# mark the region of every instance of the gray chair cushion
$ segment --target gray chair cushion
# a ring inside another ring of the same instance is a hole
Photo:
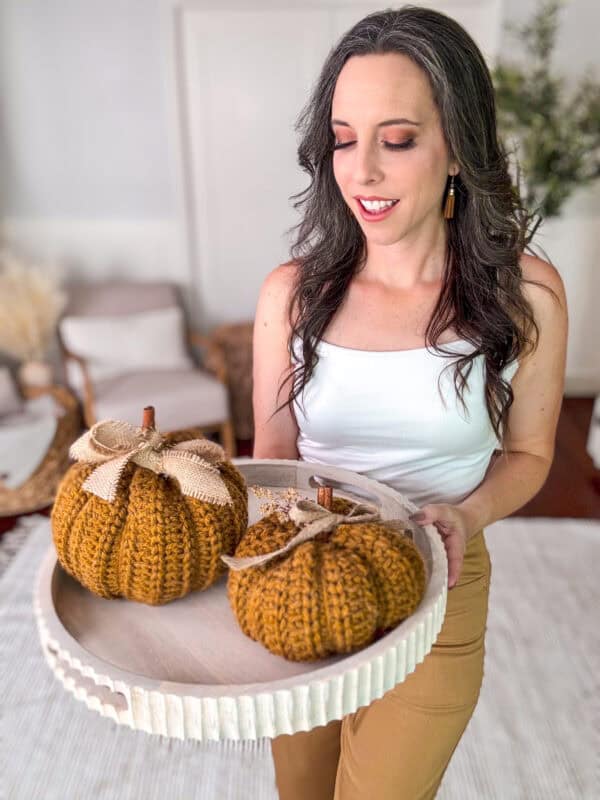
[[[162,370],[137,372],[100,381],[95,384],[96,396],[95,410],[97,419],[117,419],[141,426],[143,407],[153,405],[155,409],[156,425],[159,431],[166,432],[188,427],[224,422],[229,417],[227,388],[211,375],[201,370]]]
[[[151,310],[180,304],[176,285],[168,283],[150,283],[112,280],[95,283],[73,281],[67,284],[68,304],[65,310],[65,316],[100,316]]]

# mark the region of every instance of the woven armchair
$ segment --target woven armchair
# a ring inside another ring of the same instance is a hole
[[[252,400],[253,379],[252,375],[253,363],[253,321],[249,320],[235,323],[226,323],[218,326],[211,333],[211,341],[217,346],[220,356],[224,359],[229,390],[231,413],[236,434],[239,439],[250,440],[254,437],[254,426]]]
[[[0,517],[15,516],[41,510],[53,503],[58,485],[69,465],[69,447],[80,434],[81,414],[77,398],[63,386],[51,385],[44,387],[20,386],[20,392],[24,399],[32,399],[44,394],[50,394],[62,410],[62,414],[58,418],[55,434],[43,458],[35,470],[23,484],[15,488],[8,488],[0,483]]]

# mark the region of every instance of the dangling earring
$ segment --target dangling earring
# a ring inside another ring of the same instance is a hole
[[[444,208],[444,218],[449,219],[453,218],[454,214],[455,191],[454,188],[454,175],[451,176],[450,186],[447,195]]]

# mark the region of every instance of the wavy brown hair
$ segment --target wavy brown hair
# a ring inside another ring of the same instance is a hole
[[[438,337],[451,325],[459,337],[472,343],[476,350],[455,360],[454,387],[467,414],[463,394],[475,357],[484,354],[486,369],[485,399],[490,422],[503,448],[513,394],[510,384],[502,379],[501,371],[526,350],[535,349],[540,334],[531,306],[520,290],[524,280],[519,261],[541,220],[527,211],[509,173],[507,152],[498,139],[494,90],[489,70],[477,45],[461,25],[443,13],[408,4],[400,8],[371,13],[354,25],[330,51],[309,99],[296,121],[295,130],[301,134],[298,150],[299,165],[310,175],[310,185],[292,197],[294,208],[303,208],[302,220],[287,232],[297,231],[290,252],[298,270],[288,309],[291,331],[287,349],[294,361],[293,341],[296,336],[302,340],[302,361],[291,369],[279,387],[278,396],[286,382],[292,381],[288,398],[274,413],[292,402],[302,393],[319,359],[315,349],[345,295],[353,276],[363,268],[366,258],[366,238],[339,191],[332,168],[334,136],[330,126],[332,99],[338,75],[349,57],[371,54],[400,53],[410,58],[427,74],[449,152],[461,170],[455,178],[455,216],[447,222],[447,247],[441,293],[425,333],[425,345],[446,356],[457,355],[437,344]],[[440,218],[444,199],[440,196]]]

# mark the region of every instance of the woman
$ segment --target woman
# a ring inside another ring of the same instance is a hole
[[[554,266],[523,251],[531,239],[531,220],[512,185],[505,153],[497,139],[493,87],[481,52],[462,27],[443,14],[413,6],[368,15],[347,32],[330,53],[301,120],[300,162],[312,181],[296,206],[305,205],[291,261],[274,269],[263,283],[257,307],[254,338],[255,458],[289,458],[339,465],[389,483],[422,507],[417,522],[434,525],[443,539],[449,562],[449,592],[445,622],[433,650],[402,683],[371,704],[325,726],[275,738],[271,745],[281,800],[365,800],[421,800],[434,797],[451,756],[476,706],[482,681],[490,565],[482,529],[521,508],[544,485],[553,457],[556,428],[563,394],[568,320],[563,283]]]

